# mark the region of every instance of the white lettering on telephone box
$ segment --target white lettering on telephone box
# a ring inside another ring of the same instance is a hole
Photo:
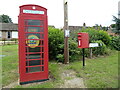
[[[44,11],[31,10],[23,10],[23,13],[27,13],[36,14],[44,14]]]

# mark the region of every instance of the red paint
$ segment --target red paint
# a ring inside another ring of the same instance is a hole
[[[47,14],[47,9],[37,5],[22,5],[24,6],[20,6],[20,13],[18,19],[18,23],[19,41],[19,66],[20,82],[25,82],[37,80],[41,80],[48,79],[48,31]],[[32,12],[28,12],[28,13],[23,12],[23,10],[32,10]],[[42,11],[41,14],[38,13],[39,11]],[[35,56],[32,55],[37,55],[37,57]],[[36,12],[33,11],[37,11],[37,12],[36,14]],[[38,25],[36,24],[37,22],[38,24]],[[44,11],[44,15],[43,13]]]
[[[78,33],[78,48],[89,48],[89,37],[88,33]]]

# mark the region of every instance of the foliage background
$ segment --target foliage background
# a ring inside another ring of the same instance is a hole
[[[93,56],[96,56],[94,57],[101,55],[109,55],[110,51],[111,53],[110,46],[112,45],[111,43],[111,39],[112,39],[108,34],[106,31],[101,30],[98,28],[97,30],[93,28],[82,28],[82,30],[77,30],[73,32],[71,32],[69,40],[69,56],[70,62],[73,61],[80,60],[82,56],[82,49],[78,48],[77,33],[80,32],[84,32],[89,33],[90,41],[88,42],[93,43],[99,43],[99,47],[92,48],[93,50]],[[55,60],[59,62],[63,62],[64,58],[64,34],[63,30],[58,29],[51,27],[49,27],[49,54],[50,60]],[[90,48],[86,48],[85,51],[85,56],[89,58],[90,56]]]

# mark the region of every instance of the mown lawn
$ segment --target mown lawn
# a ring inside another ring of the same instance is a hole
[[[81,77],[84,79],[85,85],[89,88],[117,88],[118,86],[118,52],[116,51],[113,52],[115,53],[110,55],[112,56],[101,57],[94,59],[87,59],[86,61],[86,65],[84,69],[82,66],[82,62],[80,61],[72,62],[68,65],[64,65],[63,70],[66,69],[71,69],[77,72],[76,76]],[[2,85],[3,87],[10,84],[11,83],[18,81],[19,74],[18,73],[18,46],[16,45],[7,45],[2,47],[2,55],[6,55],[6,56],[2,58]],[[25,88],[53,88],[57,85],[62,82],[60,76],[61,70],[59,70],[60,65],[56,63],[50,62],[49,63],[50,78],[52,78],[53,79],[45,83],[41,84],[32,85]],[[19,85],[18,85],[14,87],[16,87],[17,88],[24,88],[23,86]],[[0,60],[1,62],[1,58]]]
[[[70,64],[71,65],[65,68],[69,69],[72,69],[78,73],[76,74],[78,77],[82,77],[84,80],[85,84],[87,87],[88,88],[118,88],[119,84],[118,86],[118,53],[117,51],[113,51],[115,52],[110,56],[102,57],[94,59],[87,59],[86,61],[86,65],[83,69],[82,64],[82,62],[74,62]]]
[[[5,86],[13,82],[18,80],[18,49],[17,51],[18,47],[17,45],[4,45],[6,46],[0,46],[1,47],[2,47],[2,55],[7,55],[4,57],[2,57],[2,86]]]
[[[9,85],[10,83],[14,83],[14,82],[18,81],[19,76],[18,69],[18,45],[4,45],[6,46],[0,46],[0,48],[2,47],[2,55],[6,55],[4,58],[3,56],[1,60],[0,58],[0,61],[2,61],[2,87]],[[53,77],[50,77],[55,79],[50,81],[52,82],[50,82],[44,83],[40,85],[32,85],[28,87],[30,88],[53,88],[56,84],[60,82],[60,80],[59,82],[60,78],[59,73],[60,73],[58,69],[59,67],[59,65],[52,62],[53,63],[49,63],[49,67],[50,75]],[[20,85],[18,85],[14,87],[18,88],[24,88],[24,87]],[[28,88],[27,86],[26,88]]]

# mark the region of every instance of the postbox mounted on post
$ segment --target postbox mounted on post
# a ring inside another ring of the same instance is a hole
[[[78,48],[89,48],[89,37],[88,33],[78,33]]]
[[[83,56],[83,68],[85,65],[85,50],[83,49],[88,48],[89,48],[89,37],[88,33],[78,33],[78,48],[82,48]]]
[[[48,33],[47,16],[47,9],[37,5],[23,5],[21,6],[20,7],[20,13],[18,19],[18,23],[19,41],[19,68],[20,80],[20,84],[23,84],[35,81],[47,80],[48,78]]]

